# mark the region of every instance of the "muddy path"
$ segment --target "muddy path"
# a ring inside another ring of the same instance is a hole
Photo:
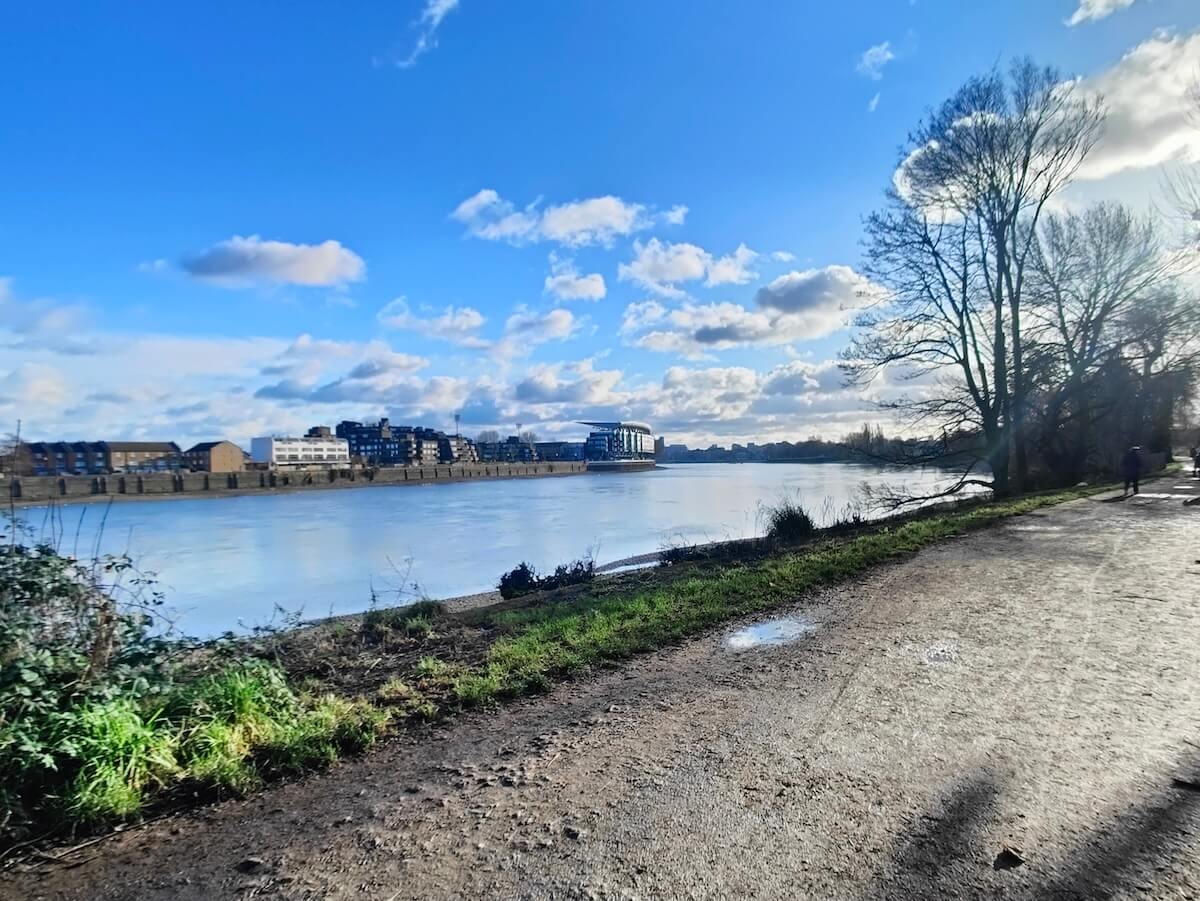
[[[0,876],[0,898],[410,898],[1189,897],[1200,893],[1200,507],[1183,507],[1197,483],[1167,479],[1132,501],[1085,500],[1014,519],[992,530],[953,540],[844,586],[805,598],[775,614],[801,623],[767,634],[787,640],[767,645],[732,636],[745,622],[496,711],[472,714],[309,778],[128,832],[54,861],[31,859]]]

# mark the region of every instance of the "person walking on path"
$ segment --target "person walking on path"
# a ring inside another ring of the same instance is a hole
[[[1200,477],[1200,446],[1192,447],[1192,455],[1194,466],[1193,475],[1196,477]]]
[[[1139,493],[1139,483],[1142,463],[1141,462],[1140,446],[1132,446],[1121,459],[1121,467],[1124,479],[1124,496],[1128,496],[1131,485],[1135,496]]]

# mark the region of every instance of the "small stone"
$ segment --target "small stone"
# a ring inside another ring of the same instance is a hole
[[[265,864],[262,858],[251,856],[245,858],[237,863],[235,868],[240,872],[248,874],[257,872],[264,868]]]
[[[996,871],[1003,870],[1013,869],[1021,866],[1025,863],[1025,859],[1019,849],[1011,846],[1005,845],[997,855],[994,861],[993,866]]]
[[[579,840],[586,836],[587,832],[573,825],[567,825],[563,827],[563,834],[567,837],[574,840]]]

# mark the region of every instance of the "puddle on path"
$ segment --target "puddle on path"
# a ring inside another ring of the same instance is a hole
[[[783,644],[797,640],[815,631],[817,625],[808,617],[793,617],[771,620],[757,623],[739,630],[728,636],[724,643],[728,649],[738,651],[763,646]]]
[[[928,665],[946,665],[955,663],[959,657],[957,646],[952,643],[935,643],[925,649],[922,655],[923,662]]]

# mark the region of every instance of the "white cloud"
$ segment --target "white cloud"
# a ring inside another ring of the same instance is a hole
[[[577,321],[571,311],[561,308],[555,308],[543,314],[519,308],[507,320],[505,326],[505,336],[519,337],[524,341],[536,344],[556,340],[563,340],[571,336],[577,328]]]
[[[572,260],[562,260],[552,253],[550,257],[551,274],[545,278],[544,291],[563,300],[582,300],[597,301],[606,297],[606,286],[602,275],[598,273],[580,275]]]
[[[578,246],[596,243],[608,245],[615,237],[631,234],[643,221],[644,206],[628,203],[619,198],[610,195],[548,207],[541,216],[541,233],[546,239],[572,246]]]
[[[713,258],[702,247],[688,243],[664,243],[655,237],[644,243],[634,242],[635,259],[631,262],[619,264],[617,278],[621,281],[633,281],[652,291],[668,297],[683,296],[683,292],[675,287],[678,283],[703,279]]]
[[[756,293],[756,300],[760,306],[788,313],[810,313],[833,314],[861,308],[881,297],[879,288],[849,267],[840,265],[832,265],[824,268],[790,272],[775,279]]]
[[[492,357],[503,364],[517,358],[528,356],[538,345],[574,338],[582,324],[568,309],[556,308],[544,313],[540,313],[519,306],[506,321],[503,335],[492,347]]]
[[[885,41],[880,44],[871,47],[862,53],[856,66],[856,71],[863,76],[876,81],[882,79],[884,67],[896,57],[890,47],[890,42]]]
[[[668,309],[656,300],[647,300],[629,304],[624,311],[622,322],[618,333],[622,335],[631,335],[643,329],[648,325],[662,320],[668,315]]]
[[[411,68],[427,52],[437,46],[436,33],[444,17],[459,6],[459,0],[427,0],[420,16],[412,26],[419,29],[419,34],[413,49],[408,56],[396,61],[396,65],[401,68]]]
[[[743,346],[776,346],[824,337],[848,325],[855,312],[882,297],[881,289],[848,267],[835,265],[820,269],[788,272],[756,292],[756,310],[729,302],[704,304],[686,303],[669,310],[654,301],[633,304],[626,308],[621,334],[638,346],[655,351],[676,353],[691,359],[707,358],[713,352]]]
[[[757,253],[742,244],[731,254],[716,259],[708,252],[695,244],[662,242],[655,237],[644,243],[634,241],[634,260],[618,265],[618,280],[632,281],[651,291],[666,297],[682,297],[686,293],[676,286],[682,283],[704,279],[707,286],[725,284],[745,284],[759,276],[748,268],[757,257]]]
[[[62,354],[90,354],[97,350],[95,344],[81,335],[88,319],[87,310],[80,304],[66,304],[50,299],[19,300],[12,289],[13,280],[9,278],[0,278],[0,347],[42,349]]]
[[[707,278],[705,284],[711,286],[726,284],[745,284],[757,278],[759,273],[752,271],[748,268],[758,256],[756,252],[750,249],[744,243],[739,245],[733,254],[721,257],[709,264]]]
[[[877,110],[881,97],[881,93],[877,92],[871,99],[868,104],[867,109],[868,113],[873,113]]]
[[[1186,36],[1161,32],[1135,47],[1110,69],[1080,81],[1079,89],[1103,96],[1108,113],[1100,140],[1081,166],[1077,177],[1084,180],[1098,180],[1129,170],[1143,169],[1174,161],[1200,162],[1200,129],[1195,118],[1200,114],[1193,91],[1200,68],[1200,35],[1199,31]]]
[[[670,209],[661,214],[661,219],[665,224],[676,225],[683,225],[690,208],[685,205],[675,205]]]
[[[486,240],[504,241],[516,245],[542,241],[552,241],[568,247],[579,247],[595,244],[610,246],[616,238],[627,236],[651,226],[655,220],[647,207],[610,195],[573,201],[540,209],[540,200],[518,209],[492,189],[483,189],[460,203],[450,217],[466,225],[468,234]],[[677,206],[660,215],[664,222],[681,223],[688,212],[686,207]]]
[[[1079,0],[1079,6],[1065,23],[1069,26],[1074,26],[1084,22],[1100,20],[1117,11],[1131,6],[1136,0]]]
[[[182,268],[192,277],[232,287],[239,287],[257,283],[270,283],[315,286],[340,285],[365,278],[366,267],[362,258],[336,241],[328,240],[316,246],[261,239],[257,234],[247,237],[234,236],[182,261]]]
[[[771,253],[772,260],[780,262],[791,262],[795,260],[795,255],[788,251],[779,250]]]
[[[448,306],[438,313],[422,316],[412,312],[405,297],[398,297],[379,310],[377,320],[387,328],[412,331],[425,337],[449,342],[463,347],[474,348],[488,347],[488,343],[478,336],[479,329],[486,323],[485,317],[476,309],[466,306],[462,307]]]
[[[621,403],[624,396],[614,394],[614,388],[622,381],[623,373],[619,370],[595,370],[592,361],[587,360],[577,363],[536,366],[514,386],[514,398],[520,402],[535,405],[588,405]]]

